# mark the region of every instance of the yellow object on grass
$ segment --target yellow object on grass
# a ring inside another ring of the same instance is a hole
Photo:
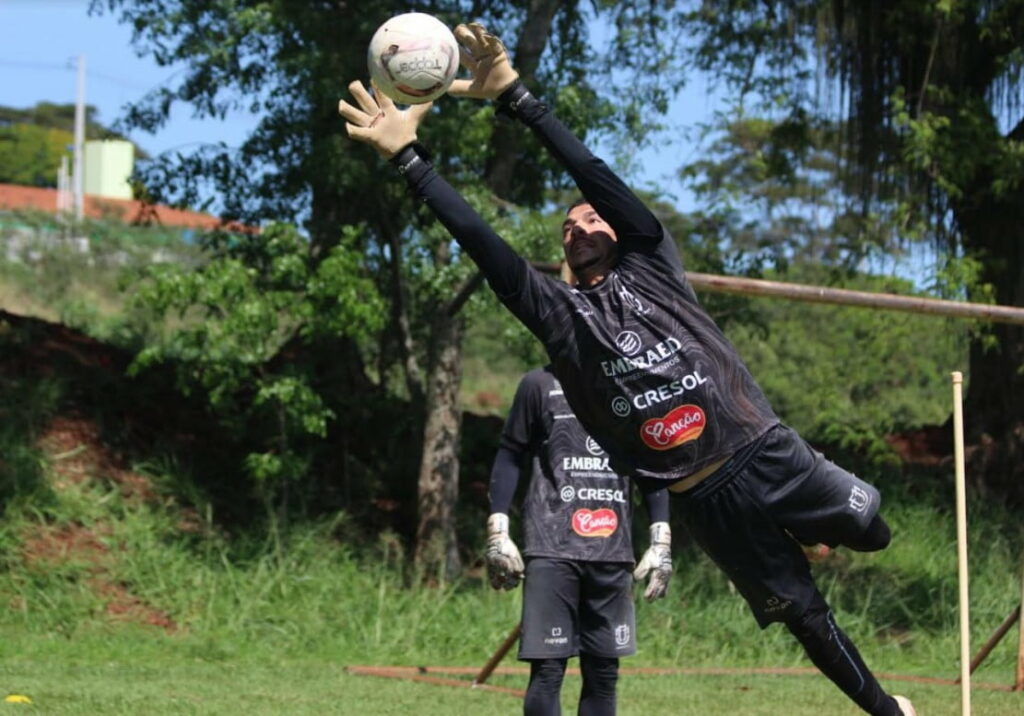
[[[14,703],[31,704],[32,702],[31,698],[27,696],[19,694],[12,694],[5,697],[4,702],[7,703]]]

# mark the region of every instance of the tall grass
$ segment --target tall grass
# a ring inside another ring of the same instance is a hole
[[[187,658],[236,662],[313,658],[337,663],[418,664],[482,664],[519,617],[520,593],[496,593],[474,576],[443,587],[427,587],[410,578],[409,558],[392,535],[354,538],[344,517],[294,529],[280,548],[253,538],[230,538],[205,519],[182,532],[182,513],[170,497],[154,505],[126,499],[113,487],[90,483],[65,486],[47,506],[12,505],[0,530],[0,603],[15,607],[0,611],[0,627],[23,635],[15,659],[74,658],[124,659],[126,650],[169,649]],[[880,554],[866,555],[839,550],[815,568],[818,580],[844,626],[876,669],[955,677],[957,654],[957,593],[954,527],[949,513],[910,499],[893,501],[887,512],[895,534],[893,546]],[[687,545],[677,548],[675,574],[669,596],[658,603],[638,603],[639,655],[630,665],[801,665],[805,658],[786,630],[776,626],[761,632],[725,577],[703,556]],[[981,643],[1019,600],[1021,529],[1009,513],[991,505],[975,505],[971,527],[972,628],[975,644]],[[105,579],[120,585],[150,607],[165,612],[177,626],[171,633],[112,622],[89,578],[98,570],[94,559],[74,559],[42,565],[25,560],[26,539],[58,524],[73,524],[94,534],[108,548],[102,561]],[[982,673],[1002,682],[1010,678],[1015,657],[1009,642],[992,654]]]

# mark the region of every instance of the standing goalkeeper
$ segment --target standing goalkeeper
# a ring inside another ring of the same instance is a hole
[[[490,507],[486,560],[492,587],[512,589],[525,578],[519,658],[530,663],[530,678],[524,704],[525,716],[546,716],[559,713],[560,692],[568,658],[578,654],[582,679],[579,716],[612,716],[615,712],[619,658],[635,654],[635,621],[632,594],[633,549],[631,535],[633,509],[629,479],[613,471],[602,448],[585,432],[569,407],[560,384],[548,368],[532,370],[522,378],[506,420],[492,470],[489,489]],[[645,595],[650,600],[664,596],[672,572],[667,492],[664,488],[643,493],[650,524],[651,545],[634,573],[638,580],[650,575]],[[508,532],[508,515],[522,469],[529,469],[530,480],[524,495],[522,512],[525,564]]]
[[[500,42],[477,24],[455,28],[472,79],[453,83],[450,94],[496,100],[498,111],[524,122],[573,177],[585,200],[569,208],[561,233],[566,260],[580,283],[575,289],[541,275],[511,249],[434,170],[416,139],[416,129],[429,107],[423,104],[400,112],[386,96],[371,97],[357,81],[349,86],[359,108],[342,102],[339,108],[351,138],[368,143],[392,162],[480,268],[500,300],[544,344],[568,402],[586,430],[608,452],[615,470],[633,476],[644,490],[667,486],[680,494],[680,509],[693,537],[743,594],[760,626],[781,620],[798,640],[817,667],[866,712],[879,716],[907,716],[915,713],[908,699],[885,694],[848,637],[836,626],[831,610],[815,585],[800,544],[826,543],[872,552],[888,545],[889,529],[878,513],[880,498],[876,489],[822,457],[779,421],[739,356],[699,303],[685,276],[674,241],[642,202],[520,83]]]

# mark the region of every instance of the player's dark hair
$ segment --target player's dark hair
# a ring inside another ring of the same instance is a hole
[[[591,203],[587,199],[581,196],[574,201],[569,206],[566,211],[566,216],[574,209],[579,206],[584,205],[588,205]]]

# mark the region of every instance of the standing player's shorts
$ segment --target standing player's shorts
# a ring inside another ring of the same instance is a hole
[[[694,539],[727,575],[749,604],[761,628],[774,621],[788,621],[801,615],[817,590],[811,576],[809,564],[798,542],[807,545],[821,543],[834,547],[848,541],[855,544],[878,512],[881,497],[875,488],[824,458],[789,428],[779,424],[729,459],[720,469],[693,488],[677,495],[685,522]]]
[[[522,617],[522,631],[518,659],[523,660],[569,658],[582,652],[594,656],[614,658],[635,654],[635,620],[632,586],[631,565],[622,563],[594,562],[535,557],[526,561]]]

